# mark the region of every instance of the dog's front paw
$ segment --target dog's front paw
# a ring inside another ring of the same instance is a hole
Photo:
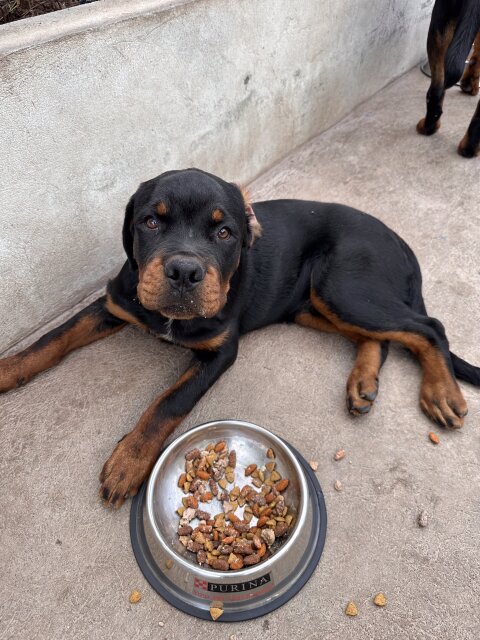
[[[28,381],[27,377],[23,374],[20,365],[20,360],[17,355],[0,360],[0,394],[16,388],[24,384]]]
[[[110,505],[117,508],[121,506],[126,499],[135,495],[153,467],[156,457],[155,452],[144,438],[133,431],[123,438],[117,445],[112,454],[105,464],[100,475],[101,488],[100,495],[106,505]]]
[[[457,384],[453,381],[448,383],[444,381],[440,381],[435,383],[425,382],[422,385],[420,400],[420,405],[425,414],[434,421],[445,427],[453,429],[457,429],[462,427],[468,411],[465,400]]]
[[[417,133],[428,136],[434,134],[440,127],[440,120],[438,120],[432,124],[426,124],[426,118],[422,118],[418,123],[416,127]]]

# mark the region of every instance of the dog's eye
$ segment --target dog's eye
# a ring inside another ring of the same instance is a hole
[[[224,240],[228,239],[230,237],[231,233],[230,229],[226,227],[223,227],[218,231],[217,236],[219,239]]]
[[[145,225],[146,225],[148,229],[150,229],[154,230],[158,228],[158,220],[155,218],[151,216],[145,219]]]

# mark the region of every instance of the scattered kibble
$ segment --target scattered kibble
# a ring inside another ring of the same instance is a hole
[[[160,621],[159,624],[160,627],[164,627],[164,624],[166,624],[162,621]]]
[[[343,449],[339,449],[341,450],[336,451],[334,455],[334,460],[337,461],[338,461],[344,458],[346,454],[345,450]]]
[[[210,614],[212,619],[215,621],[223,614],[223,609],[216,607],[211,607],[210,610]]]
[[[318,469],[318,462],[313,460],[312,459],[309,463],[309,464],[312,469],[312,470],[317,471]]]
[[[172,568],[174,563],[172,559],[167,559],[165,564],[167,569],[170,570]]]
[[[131,604],[135,604],[139,602],[140,602],[141,598],[142,598],[141,593],[137,590],[133,590],[130,595],[129,600]]]
[[[349,616],[357,616],[358,614],[358,609],[356,605],[353,601],[351,601],[347,603],[345,610],[345,614]]]
[[[335,490],[338,492],[340,492],[343,490],[343,486],[340,480],[335,480],[334,485],[333,485]]]
[[[244,469],[246,485],[242,487],[234,484],[234,469],[236,465],[236,455],[234,450],[229,452],[227,443],[223,442],[211,443],[203,450],[195,449],[185,454],[185,472],[179,476],[178,485],[186,495],[182,499],[182,506],[176,510],[180,518],[178,529],[179,540],[195,557],[198,565],[207,565],[218,571],[238,570],[258,563],[272,554],[282,538],[287,536],[295,520],[282,495],[289,485],[289,478],[283,478],[276,468],[276,463],[267,463],[263,469],[252,463]],[[208,504],[218,513],[214,515],[202,509],[201,503]],[[240,507],[242,511],[241,518],[235,514]],[[276,457],[272,449],[271,454],[266,457]],[[223,609],[212,604],[212,608]]]
[[[380,592],[374,596],[373,601],[376,606],[382,607],[386,606],[387,602],[386,598],[384,594],[385,593]]]
[[[432,443],[437,444],[439,444],[440,440],[437,434],[436,433],[431,431],[431,432],[428,433],[428,436]]]
[[[425,510],[422,510],[419,514],[417,518],[417,520],[418,526],[423,528],[427,526],[428,524],[428,515]]]
[[[266,453],[267,458],[272,459],[274,459],[276,456],[274,450],[271,448],[269,448]]]

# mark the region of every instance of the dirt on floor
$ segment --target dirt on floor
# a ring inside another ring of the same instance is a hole
[[[0,24],[4,24],[10,22],[51,12],[76,6],[97,0],[0,0]]]

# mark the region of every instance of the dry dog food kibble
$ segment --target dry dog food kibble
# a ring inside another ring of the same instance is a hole
[[[253,463],[248,465],[241,474],[247,484],[242,487],[235,484],[235,471],[237,464],[236,451],[229,451],[227,442],[221,441],[216,443],[211,443],[203,450],[195,449],[185,454],[185,472],[179,476],[178,485],[186,495],[176,513],[180,516],[178,531],[179,541],[194,555],[198,564],[206,564],[216,571],[236,570],[256,564],[270,556],[282,540],[287,537],[295,521],[294,515],[286,504],[283,494],[289,484],[289,478],[282,478],[274,461],[275,453],[271,448],[265,453],[269,461],[262,468]],[[209,510],[199,508],[200,504]]]
[[[130,603],[135,604],[137,604],[141,599],[141,593],[137,590],[135,590],[131,592],[129,599]]]

